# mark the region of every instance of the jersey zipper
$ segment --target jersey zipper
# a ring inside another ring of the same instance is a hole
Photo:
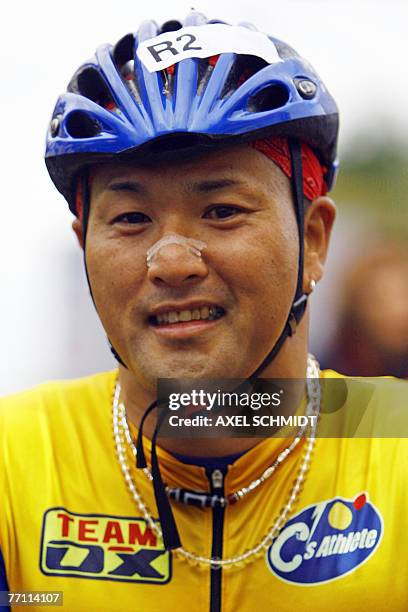
[[[221,559],[223,554],[223,535],[225,507],[213,507],[212,512],[213,523],[212,526],[212,544],[211,557]],[[222,576],[222,568],[217,569],[211,568],[210,573],[210,612],[221,612],[221,598]],[[209,479],[211,493],[224,496],[224,480],[227,472],[227,468],[220,469],[206,469],[207,478]]]

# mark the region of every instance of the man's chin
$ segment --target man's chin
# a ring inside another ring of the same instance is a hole
[[[187,378],[194,378],[209,379],[222,377],[227,371],[225,365],[216,362],[208,356],[203,356],[200,358],[194,358],[186,354],[183,359],[166,358],[162,358],[155,361],[145,358],[137,361],[138,363],[137,368],[143,375],[147,379],[151,381],[166,378],[180,379]]]
[[[197,341],[186,347],[173,346],[169,348],[158,347],[156,343],[151,343],[147,337],[145,341],[134,342],[129,348],[132,353],[132,365],[141,372],[144,377],[150,380],[161,378],[201,378],[206,379],[239,377],[240,365],[236,357],[242,353],[236,342],[231,342],[224,335],[224,339],[220,337],[210,343],[204,341],[198,346]]]
[[[208,367],[208,363],[200,365],[195,363],[194,364],[179,365],[178,366],[170,365],[159,368],[161,369],[156,369],[155,376],[156,379],[165,378],[182,379],[189,378],[206,379],[217,378],[221,375],[216,373],[214,369]]]

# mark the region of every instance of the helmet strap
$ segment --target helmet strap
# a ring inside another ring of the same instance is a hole
[[[289,138],[289,148],[291,156],[292,176],[292,189],[296,218],[298,227],[299,243],[298,273],[297,284],[294,302],[292,306],[292,310],[298,311],[296,304],[302,296],[307,297],[303,292],[304,253],[304,201],[303,178],[301,150],[300,141]],[[300,316],[302,316],[305,309],[304,305]]]

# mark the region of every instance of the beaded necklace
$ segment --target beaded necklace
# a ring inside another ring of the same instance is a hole
[[[286,503],[272,527],[256,546],[234,557],[223,559],[219,559],[198,555],[181,547],[177,548],[175,552],[181,557],[193,563],[216,568],[231,568],[253,558],[269,547],[285,523],[293,507],[305,479],[315,441],[316,428],[318,419],[314,419],[314,425],[307,426],[309,433],[303,458],[296,478]],[[113,398],[112,412],[113,432],[118,460],[131,495],[147,523],[160,539],[162,535],[162,530],[153,517],[137,489],[130,471],[126,456],[125,440],[129,445],[133,453],[136,457],[136,449],[131,438],[126,417],[126,410],[124,404],[120,400],[120,385],[117,381]],[[219,505],[225,505],[232,502],[231,497],[237,502],[268,479],[299,443],[304,431],[300,430],[290,445],[283,450],[275,461],[261,475],[247,486],[237,491],[226,498],[219,497]],[[320,405],[320,386],[319,382],[320,372],[319,365],[313,356],[309,354],[307,364],[307,397],[308,401],[306,415],[319,417]],[[144,472],[149,480],[153,479],[149,468],[144,468]],[[171,492],[177,490],[166,487],[168,494],[174,498]]]

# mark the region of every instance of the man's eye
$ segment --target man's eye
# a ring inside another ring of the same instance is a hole
[[[139,212],[129,212],[120,215],[116,217],[113,221],[113,223],[141,224],[150,222],[151,220],[146,214]]]
[[[204,214],[204,218],[215,219],[226,219],[231,217],[242,212],[242,209],[235,206],[220,205],[212,208]]]

